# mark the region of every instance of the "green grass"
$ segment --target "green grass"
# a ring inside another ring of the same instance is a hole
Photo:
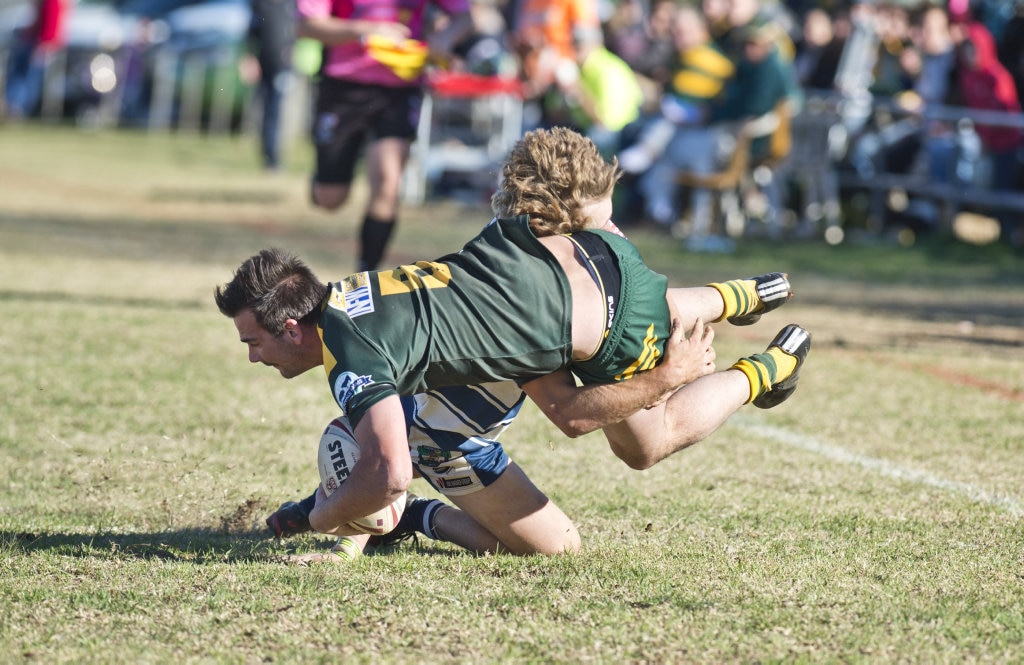
[[[309,151],[295,145],[287,172],[273,178],[258,172],[255,145],[247,139],[152,136],[21,126],[0,128],[0,662],[562,662],[1021,662],[1024,642],[1024,265],[1003,249],[934,241],[912,247],[745,244],[733,257],[688,256],[663,237],[636,231],[635,239],[651,263],[682,285],[778,269],[790,271],[798,296],[753,329],[716,328],[720,364],[760,348],[790,319],[812,329],[816,343],[795,397],[774,411],[743,410],[709,439],[643,472],[632,471],[612,456],[600,434],[568,441],[529,406],[506,437],[508,451],[581,528],[583,553],[565,557],[476,557],[435,541],[339,566],[289,567],[279,555],[323,549],[332,539],[311,535],[278,543],[261,532],[262,519],[282,501],[305,495],[315,482],[314,451],[319,432],[337,411],[317,372],[286,382],[265,368],[249,365],[232,325],[213,306],[211,293],[252,250],[276,243],[300,252],[325,276],[349,270],[361,193],[341,215],[317,214],[304,203]],[[456,247],[486,220],[486,211],[440,202],[404,212],[394,258],[432,258]]]

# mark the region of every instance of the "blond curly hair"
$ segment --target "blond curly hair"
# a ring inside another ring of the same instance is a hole
[[[587,223],[581,212],[582,207],[597,200],[610,196],[621,174],[616,160],[607,163],[591,140],[570,129],[557,127],[549,130],[540,129],[527,132],[513,147],[502,169],[500,186],[491,199],[492,210],[496,216],[506,218],[528,214],[531,229],[538,237],[576,232],[586,227]]]

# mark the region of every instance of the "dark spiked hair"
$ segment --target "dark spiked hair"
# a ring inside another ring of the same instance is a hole
[[[215,301],[221,313],[232,319],[245,309],[251,309],[259,325],[274,335],[283,334],[286,320],[294,319],[302,323],[315,323],[318,319],[322,302],[328,290],[327,285],[319,280],[308,266],[296,256],[277,248],[264,249],[242,263],[229,283],[215,289]]]

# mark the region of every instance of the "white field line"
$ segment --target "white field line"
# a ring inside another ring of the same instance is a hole
[[[1024,503],[1014,496],[994,493],[970,484],[944,479],[928,472],[905,467],[884,459],[866,456],[788,429],[756,423],[752,420],[743,418],[735,418],[729,423],[751,434],[791,447],[818,454],[831,460],[877,472],[881,475],[920,484],[967,497],[977,502],[985,503],[1002,508],[1016,516],[1024,516]]]

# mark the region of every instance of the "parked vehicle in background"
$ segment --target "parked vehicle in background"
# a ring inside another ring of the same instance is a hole
[[[245,48],[252,13],[246,0],[217,0],[193,2],[178,0],[129,0],[123,3],[106,0],[83,0],[74,4],[67,18],[65,49],[47,66],[41,102],[31,115],[52,119],[69,119],[86,126],[132,126],[159,129],[205,129],[224,132],[240,124],[248,92],[238,75],[238,62]],[[0,0],[0,64],[5,64],[17,31],[32,22],[35,12],[32,2]]]

